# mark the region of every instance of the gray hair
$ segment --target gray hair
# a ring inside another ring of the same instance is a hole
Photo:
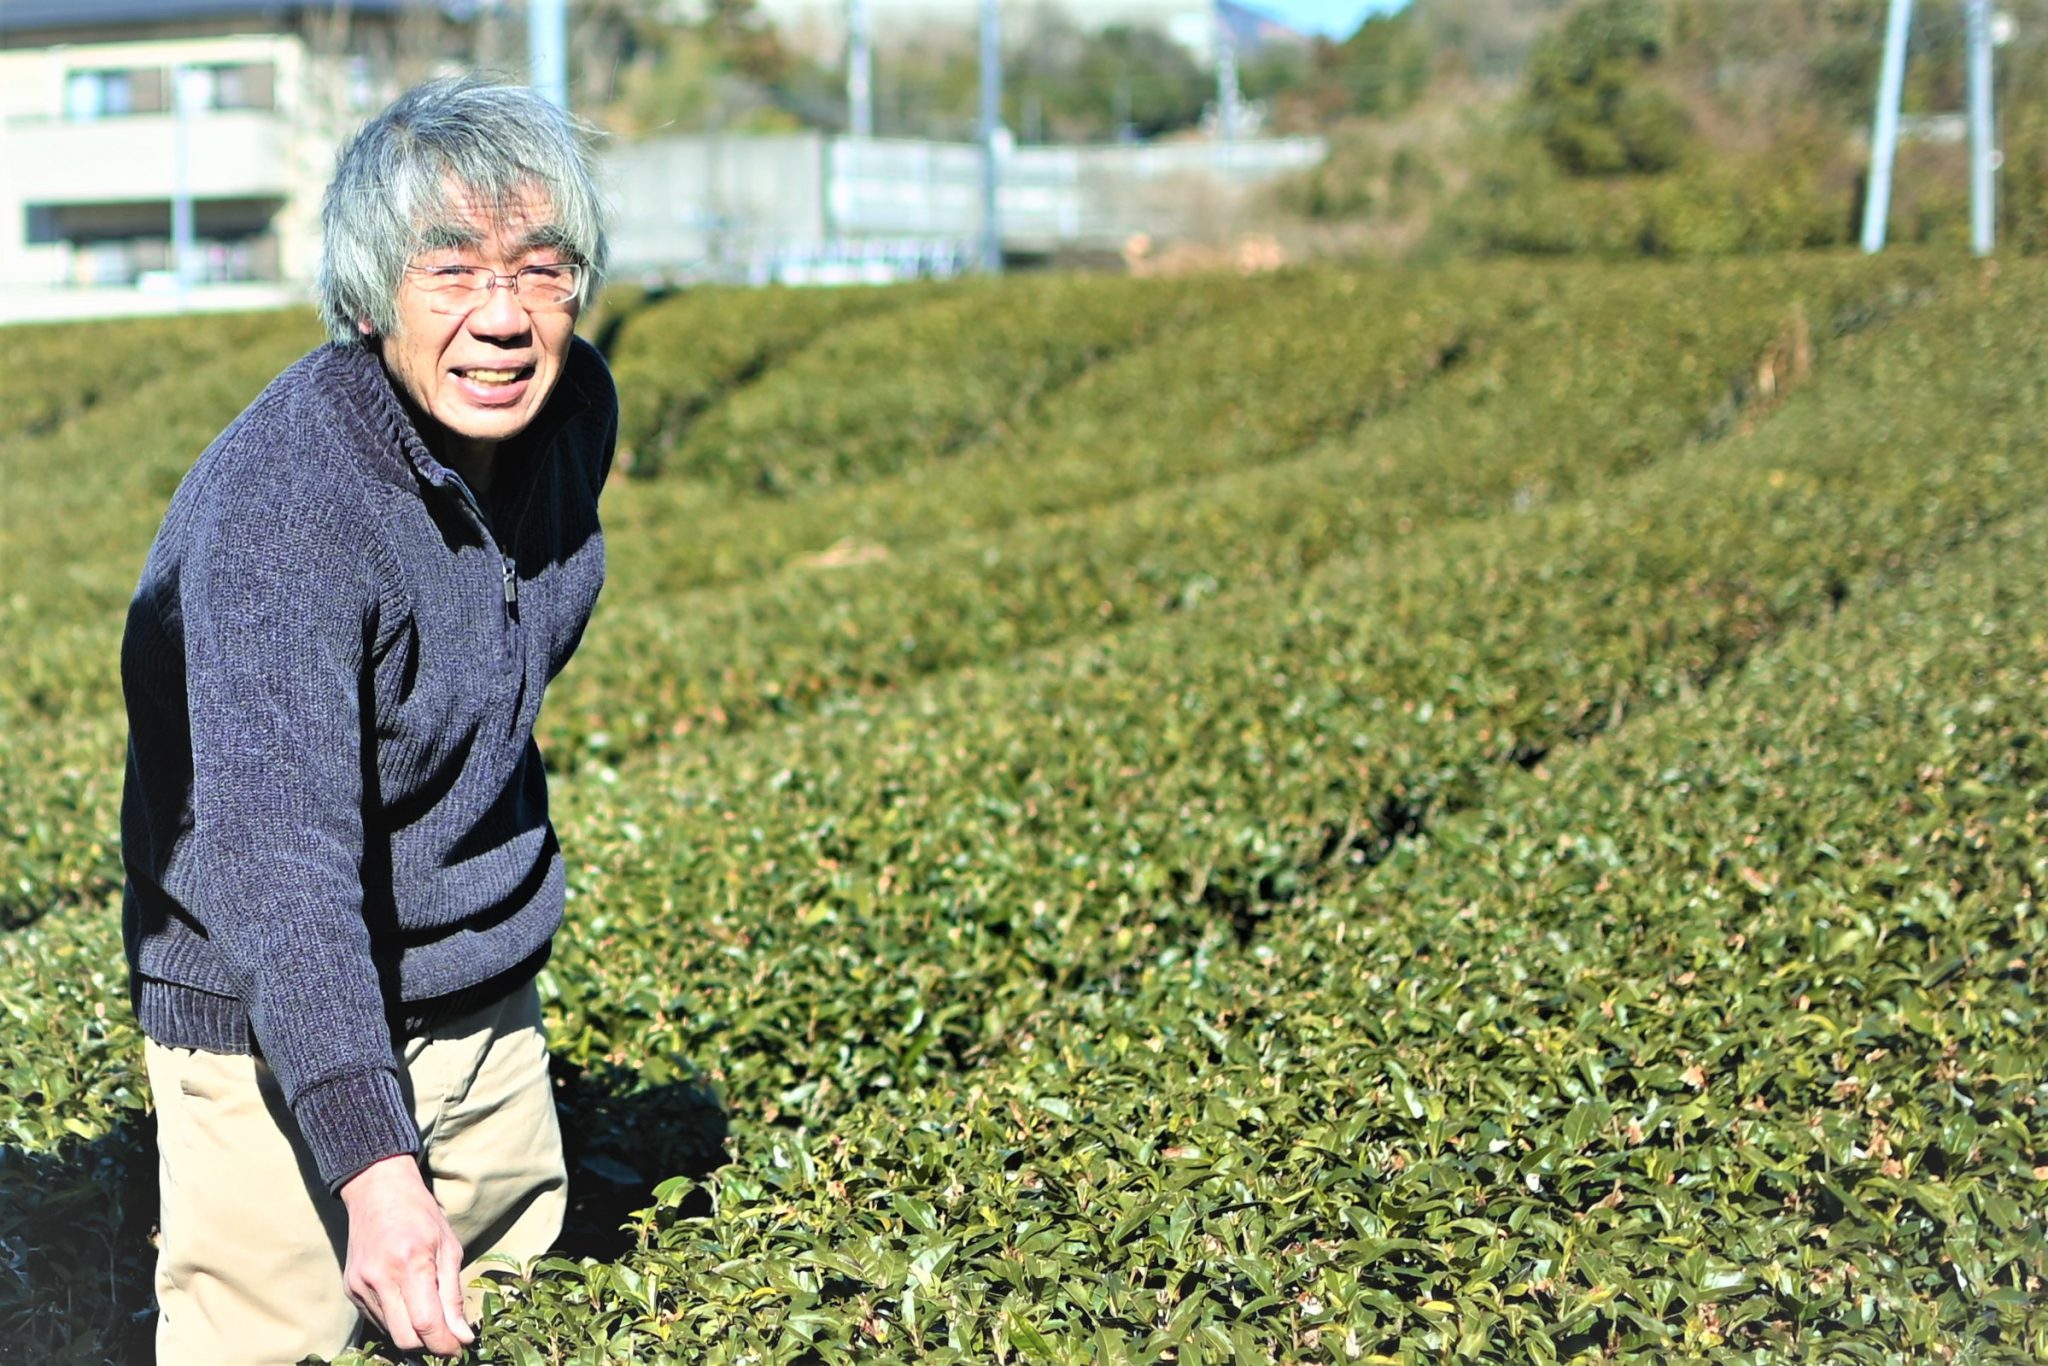
[[[537,188],[546,196],[553,215],[544,239],[584,265],[586,299],[600,285],[608,254],[603,209],[587,150],[588,129],[531,89],[497,84],[473,74],[432,80],[407,92],[355,134],[343,147],[321,209],[324,238],[316,285],[316,303],[332,338],[341,344],[363,344],[360,320],[368,319],[374,336],[386,336],[397,326],[397,295],[406,266],[425,248],[465,244],[476,236],[462,211],[462,200],[506,207]]]

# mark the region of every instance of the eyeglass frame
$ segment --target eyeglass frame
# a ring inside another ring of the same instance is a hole
[[[434,265],[408,265],[403,268],[407,274],[447,280],[452,272],[481,273],[489,277],[480,284],[451,284],[439,289],[422,286],[421,293],[430,301],[445,295],[455,295],[463,301],[462,306],[452,309],[435,308],[436,312],[466,314],[486,306],[502,281],[517,302],[529,312],[564,310],[580,300],[589,268],[581,260],[531,264],[509,273],[496,272],[484,265],[453,263]],[[527,271],[571,271],[575,283],[568,295],[559,301],[536,300],[521,291],[520,281]]]

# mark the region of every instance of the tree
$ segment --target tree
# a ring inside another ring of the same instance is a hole
[[[1689,127],[1684,111],[1670,95],[1644,79],[1666,47],[1665,14],[1652,0],[1596,0],[1574,12],[1561,28],[1539,43],[1531,57],[1527,81],[1527,102],[1532,122],[1558,166],[1573,175],[1652,173],[1673,167],[1684,153]]]
[[[1327,75],[1344,93],[1350,114],[1385,115],[1399,112],[1414,104],[1427,86],[1430,73],[1430,53],[1410,14],[1406,12],[1368,17],[1351,36],[1332,49],[1325,45],[1317,50]]]
[[[1084,31],[1062,11],[1046,5],[1031,14],[1004,58],[1004,121],[1026,139],[1065,142],[1099,141],[1125,135],[1154,136],[1196,125],[1213,88],[1212,79],[1183,48],[1157,29],[1113,25],[1099,31]],[[907,135],[964,138],[975,136],[979,82],[977,55],[970,38],[963,34],[950,43],[936,33],[917,43],[894,46],[877,66],[878,118],[885,132]]]
[[[1197,124],[1211,89],[1211,78],[1197,66],[1189,52],[1157,29],[1115,25],[1091,36],[1082,50],[1073,85],[1075,113],[1085,113],[1105,131],[1116,131],[1119,112],[1124,125],[1139,136],[1154,136]]]
[[[843,119],[845,113],[832,76],[789,52],[771,24],[751,0],[713,0],[695,21],[675,22],[656,9],[643,7],[637,14],[623,43],[617,90],[606,111],[606,121],[619,132],[728,130],[769,131]]]
[[[1276,48],[1245,63],[1239,77],[1247,97],[1265,100],[1275,109],[1275,122],[1284,127],[1327,127],[1347,117],[1388,117],[1412,108],[1428,87],[1433,59],[1427,38],[1410,11],[1368,16],[1350,36],[1336,43],[1320,37],[1301,49]]]

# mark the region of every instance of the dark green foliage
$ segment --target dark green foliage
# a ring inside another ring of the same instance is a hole
[[[1936,616],[2017,651],[1971,699],[2012,688],[2038,646],[1956,610],[1881,606],[1891,586],[2048,491],[2025,467],[2038,340],[1997,379],[1950,374],[1940,392],[1989,414],[1990,444],[1946,440],[1924,396],[1872,404],[1950,339],[1991,342],[1958,309],[1861,342],[1843,370],[1711,462],[1673,461],[1546,516],[1424,533],[1284,590],[709,750],[684,743],[591,789],[582,819],[626,834],[586,891],[601,906],[650,879],[680,901],[712,888],[702,939],[617,968],[616,938],[599,941],[587,972],[622,974],[596,997],[646,1001],[580,1047],[714,1059],[724,1093],[765,1107],[733,1118],[742,1159],[715,1179],[713,1214],[652,1220],[627,1282],[569,1270],[523,1297],[522,1333],[579,1335],[592,1294],[607,1336],[632,1323],[640,1354],[711,1352],[732,1339],[845,1354],[880,1333],[906,1355],[988,1356],[1021,1328],[1049,1360],[1085,1359],[1104,1340],[1143,1360],[1179,1327],[1228,1360],[1235,1324],[1253,1354],[1311,1358],[1322,1333],[1415,1352],[1471,1333],[1479,1355],[1518,1360],[1590,1337],[1647,1355],[1741,1344],[1843,1359],[1974,1312],[1929,1274],[1940,1251],[1906,1225],[1829,1203],[1830,1182],[1777,1158],[1793,1185],[1755,1190],[1750,1145],[1769,1140],[1840,1163],[1861,1129],[1809,1144],[1807,1106],[1878,1064],[1817,1056],[1804,1086],[1767,1041],[1814,976],[1749,987],[1719,900],[1776,889],[1777,847],[1704,822],[1700,845],[1633,828],[1629,808],[1591,825],[1547,795],[1565,772],[1604,785],[1601,749],[1576,756],[1570,737],[1648,724],[1744,773],[1753,741],[1702,707],[1785,713],[1785,678],[1814,669],[1799,632],[1839,612],[1878,611],[1908,634]],[[1646,890],[1636,932],[1597,957],[1564,928],[1602,869],[1644,888],[1696,877],[1721,890],[1697,913]],[[1457,832],[1470,844],[1507,845],[1486,821],[1529,822],[1525,858],[1608,838],[1623,847],[1526,910],[1514,864],[1466,867]],[[1816,1219],[1863,1257],[1870,1321],[1810,1313]],[[1845,616],[1827,679],[1860,677],[1875,657],[1905,680],[1953,647],[1903,654]],[[1967,1169],[2007,1200],[2029,1189],[2027,1112],[2004,1081],[2017,1128]],[[1755,783],[1792,807],[1843,810],[1827,776],[1797,786],[1778,760]],[[1673,1012],[1715,961],[1765,1033],[1729,1032],[1725,994]],[[1962,571],[1974,586],[2041,533],[2035,519]],[[1897,820],[1891,781],[1876,777],[1860,799],[1873,832]],[[1864,726],[1825,681],[1794,713]],[[1740,1109],[1766,1074],[1792,1085],[1754,1121]],[[1939,1036],[1896,1074],[1939,1065]],[[1780,951],[1819,954],[1803,931]]]
[[[1430,50],[1416,30],[1413,15],[1402,14],[1369,14],[1349,38],[1337,43],[1318,41],[1309,50],[1309,66],[1302,85],[1324,119],[1346,115],[1398,115],[1418,100],[1430,83]]]
[[[246,348],[266,346],[279,337],[299,343],[313,336],[311,320],[298,311],[220,317],[197,332],[186,318],[18,326],[10,329],[10,347],[20,359],[0,370],[0,443],[42,435],[104,401],[120,401],[137,385],[174,370],[199,365]]]
[[[2016,250],[2035,255],[2048,251],[2048,5],[2039,5],[2015,14],[2016,32],[2014,42],[1999,50],[1998,116],[2004,163],[1998,177],[1999,242]]]
[[[1120,23],[1082,27],[1067,10],[1043,6],[1028,16],[1020,32],[1013,28],[1003,72],[1003,120],[1021,139],[1031,142],[1092,142],[1155,137],[1194,128],[1215,92],[1213,73],[1198,65],[1192,54],[1157,25]],[[971,46],[962,42],[948,53],[950,101],[957,113],[951,136],[974,136],[978,86],[977,57]]]
[[[1657,0],[1594,0],[1573,13],[1560,29],[1538,46],[1531,59],[1527,82],[1529,116],[1549,152],[1563,170],[1576,176],[1660,172],[1677,165],[1686,148],[1687,118],[1669,94],[1644,82],[1645,73],[1664,51],[1665,19]]]
[[[1488,81],[1518,80],[1525,71],[1530,51],[1572,6],[1574,0],[1412,0],[1404,12],[1412,15],[1435,58],[1455,73]]]
[[[1276,581],[1412,527],[1549,501],[1673,447],[1721,433],[1755,392],[1754,367],[1791,365],[1811,312],[1826,345],[1838,318],[1871,302],[1869,271],[1749,272],[1708,267],[1676,272],[1564,270],[1544,279],[1506,269],[1464,275],[1471,303],[1430,330],[1406,334],[1415,367],[1445,328],[1459,327],[1459,355],[1395,400],[1354,352],[1352,402],[1373,415],[1335,437],[1300,430],[1298,451],[1271,439],[1247,452],[1237,473],[1181,485],[1167,465],[1121,483],[1134,495],[1099,502],[1085,495],[1147,452],[1111,444],[1090,448],[1085,466],[1066,475],[1055,458],[999,448],[955,481],[931,471],[861,491],[867,535],[836,555],[826,540],[846,522],[793,515],[776,538],[790,563],[763,581],[643,601],[619,638],[660,647],[562,680],[549,751],[575,765],[595,732],[608,759],[679,727],[731,729],[1012,650],[1201,606],[1207,599]],[[983,494],[982,520],[1007,496],[1049,511],[1071,497],[1073,510],[976,532],[958,523],[929,538],[916,531],[955,492],[1004,480],[1008,488]],[[1236,405],[1236,421],[1262,429],[1302,415],[1309,401],[1345,402],[1343,361]],[[1274,308],[1226,322],[1239,347],[1278,346],[1315,311]],[[674,571],[745,547],[723,548],[723,524],[746,529],[759,515],[703,521],[690,555],[665,557],[677,591],[694,586]],[[1376,291],[1378,310],[1443,307],[1429,284]],[[814,526],[811,554],[797,555],[791,538]],[[1711,291],[1722,306],[1701,318],[1694,301]],[[1062,498],[1063,482],[1087,480]]]
[[[681,436],[779,410],[797,386],[842,415],[779,450],[783,468],[834,472],[759,494],[670,474],[612,488],[613,583],[547,720],[557,819],[573,863],[570,922],[543,983],[583,1203],[568,1251],[498,1297],[484,1332],[490,1362],[1900,1361],[2023,1362],[2048,1354],[2042,1225],[2043,726],[2048,276],[2013,262],[1994,280],[1900,255],[1609,269],[1495,264],[1401,278],[1314,274],[1197,286],[988,285],[1019,351],[941,346],[952,302],[892,298],[711,382]],[[220,388],[163,382],[0,452],[48,517],[5,526],[5,552],[68,568],[0,602],[7,809],[48,832],[8,854],[7,885],[37,888],[0,942],[0,1007],[18,1027],[0,1086],[0,1330],[32,1360],[98,1361],[120,1351],[147,1290],[145,1098],[121,987],[111,838],[120,729],[110,658],[127,581],[167,479],[241,400],[224,365]],[[891,324],[914,384],[853,407]],[[1060,376],[1040,378],[1054,318],[1093,329]],[[1035,395],[1007,410],[972,383],[987,371]]]
[[[1247,55],[1240,65],[1240,85],[1247,98],[1266,102],[1275,124],[1288,129],[1326,128],[1345,118],[1385,118],[1412,109],[1423,97],[1434,74],[1430,42],[1411,11],[1367,14],[1350,36],[1337,40],[1318,37],[1301,46],[1273,44]]]
[[[1049,89],[1041,92],[1041,81],[1021,71],[1015,102],[1035,97],[1045,116],[1069,131],[1084,128],[1121,136],[1151,137],[1190,127],[1199,121],[1205,102],[1213,96],[1213,82],[1184,47],[1156,28],[1113,25],[1083,39],[1071,73],[1053,73]]]
[[[650,6],[602,6],[582,21],[587,42],[606,59],[579,63],[579,108],[602,105],[604,122],[617,131],[639,134],[720,131],[778,132],[804,125],[844,126],[845,110],[833,72],[791,49],[752,0],[710,0],[686,14]]]
[[[1749,256],[1847,244],[1858,228],[1846,200],[1823,183],[1814,161],[1766,155],[1703,163],[1682,174],[1658,177],[1605,179],[1565,176],[1545,164],[1538,149],[1523,143],[1523,157],[1504,147],[1498,168],[1478,178],[1434,226],[1443,249],[1494,254],[1617,258]],[[1923,241],[1962,220],[1944,213],[1931,220],[1905,225],[1904,241]]]
[[[703,287],[643,306],[622,325],[608,352],[621,395],[620,462],[629,473],[644,477],[660,474],[669,453],[696,420],[722,396],[838,322],[900,305],[913,294],[913,290],[755,290]]]
[[[1437,369],[1472,321],[1499,306],[1484,295],[1424,282],[1407,291],[1392,277],[1318,273],[1248,282],[1228,278],[1112,284],[1088,333],[1151,328],[1151,343],[1096,358],[1076,374],[1071,367],[1086,356],[1037,325],[1059,316],[1036,307],[983,327],[952,309],[932,312],[899,345],[906,362],[919,358],[932,384],[923,391],[885,382],[870,394],[865,364],[812,370],[814,399],[831,414],[808,419],[817,442],[802,457],[823,464],[844,446],[890,437],[931,450],[932,431],[957,441],[994,395],[1005,407],[1039,387],[1038,401],[1007,441],[969,441],[938,461],[920,461],[885,479],[822,479],[798,485],[801,498],[759,488],[759,480],[659,481],[624,511],[618,554],[644,557],[619,568],[665,593],[758,577],[783,566],[826,568],[973,530],[993,528],[1113,500],[1168,483],[1271,460],[1363,419]],[[804,392],[777,375],[735,413],[803,402]],[[1060,361],[1070,382],[1048,391],[1039,384],[1049,358]],[[1021,348],[992,359],[987,340],[1020,338]],[[686,542],[657,534],[680,521],[693,528]],[[1388,317],[1383,326],[1358,327],[1359,317]],[[985,384],[988,369],[1017,388]],[[1040,285],[1039,305],[1062,297]],[[870,331],[868,346],[890,344]]]
[[[952,286],[943,296],[927,289],[882,291],[876,302],[913,303],[823,332],[781,366],[704,415],[678,442],[664,464],[678,474],[751,491],[787,494],[802,488],[863,479],[949,456],[978,441],[1001,438],[1050,394],[1096,365],[1165,331],[1206,321],[1243,292],[1228,281],[1087,280],[1054,275],[1022,279],[995,292],[984,281]],[[657,384],[665,384],[653,340],[644,331],[628,340]],[[678,338],[671,352],[688,365],[692,339]]]
[[[1286,185],[1282,202],[1308,217],[1356,221],[1354,240],[1371,252],[1427,260],[1470,254],[1739,255],[1849,244],[1859,235],[1887,4],[1882,0],[1586,0],[1549,24],[1510,96],[1504,86],[1445,80],[1401,120],[1362,120],[1334,130],[1329,160]],[[2048,3],[2014,0],[1999,10],[2011,20],[2011,40],[1996,49],[1998,243],[2032,254],[2044,243],[2044,186],[2048,186]],[[1970,236],[1967,147],[1909,129],[1894,176],[1889,241],[1962,247]],[[1914,8],[1903,106],[1907,115],[1960,117],[1965,102],[1963,6],[1956,0],[1922,0]],[[1438,76],[1456,73],[1474,7],[1505,33],[1508,16],[1483,0],[1454,0],[1440,13],[1425,0],[1409,11],[1436,44]],[[1433,176],[1404,179],[1390,166],[1397,149],[1420,149]],[[1519,11],[1522,26],[1547,22],[1533,4]]]
[[[1408,108],[1423,94],[1430,76],[1430,55],[1409,14],[1369,15],[1351,35],[1336,45],[1322,44],[1312,50],[1311,78],[1336,87],[1346,97],[1341,113],[1391,116]]]
[[[1281,186],[1282,201],[1307,218],[1340,220],[1372,213],[1398,218],[1424,208],[1444,185],[1429,151],[1411,146],[1386,147],[1380,140],[1356,128],[1334,136],[1329,155],[1322,163]]]

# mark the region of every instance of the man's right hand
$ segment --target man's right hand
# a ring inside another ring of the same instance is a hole
[[[441,1356],[456,1356],[476,1338],[464,1315],[461,1283],[462,1247],[441,1207],[427,1187],[414,1157],[401,1154],[374,1163],[342,1185],[339,1194],[347,1210],[349,1227],[345,1285],[348,1295],[388,1333],[392,1346],[405,1351],[425,1350]]]

